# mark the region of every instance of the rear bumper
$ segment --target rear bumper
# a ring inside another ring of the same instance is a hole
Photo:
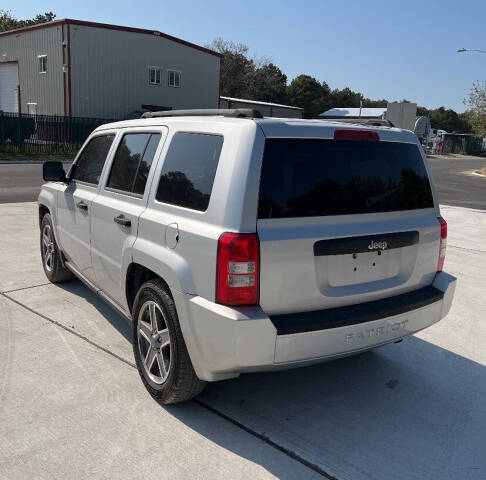
[[[212,381],[235,377],[244,372],[261,371],[294,367],[342,357],[395,341],[428,327],[447,315],[451,306],[456,283],[456,278],[443,272],[437,274],[431,287],[370,304],[372,309],[361,306],[334,309],[333,315],[329,315],[330,311],[303,313],[301,317],[303,326],[297,329],[299,315],[268,317],[260,307],[231,308],[208,301],[200,297],[177,293],[175,297],[183,334],[196,372],[201,379]]]

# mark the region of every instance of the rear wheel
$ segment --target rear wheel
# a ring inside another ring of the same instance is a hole
[[[194,370],[182,335],[174,302],[164,283],[160,280],[154,280],[144,283],[139,290],[135,299],[132,315],[133,319],[133,349],[136,363],[139,373],[144,384],[151,395],[165,404],[177,403],[190,399],[197,395],[204,389],[205,383],[198,378]]]
[[[52,222],[50,214],[46,213],[42,219],[40,231],[40,245],[42,262],[45,274],[49,280],[54,283],[64,282],[72,279],[73,277],[72,273],[63,265],[61,253],[55,239]]]

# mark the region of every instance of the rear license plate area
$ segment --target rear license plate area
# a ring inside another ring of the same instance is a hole
[[[380,234],[324,240],[317,241],[314,245],[314,253],[318,279],[320,287],[342,287],[380,281],[396,277],[400,274],[402,248],[416,244],[419,240],[419,233],[415,231]]]

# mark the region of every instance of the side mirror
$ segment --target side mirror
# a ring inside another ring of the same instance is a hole
[[[44,181],[57,181],[66,182],[66,175],[63,166],[62,162],[56,161],[49,161],[43,163],[43,177]]]

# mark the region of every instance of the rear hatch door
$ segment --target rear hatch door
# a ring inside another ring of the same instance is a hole
[[[261,266],[260,273],[260,305],[269,314],[301,312],[350,305],[400,294],[431,284],[436,272],[440,231],[428,173],[423,156],[416,144],[376,140],[301,138],[267,138],[262,166],[257,227],[260,243]]]

